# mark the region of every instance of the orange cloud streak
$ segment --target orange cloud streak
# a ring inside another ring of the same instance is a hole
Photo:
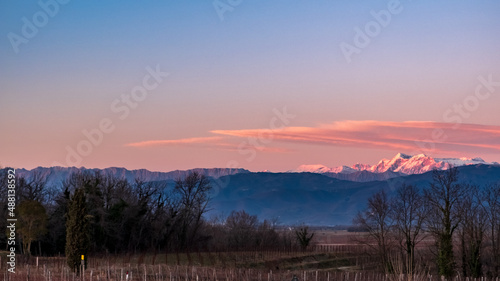
[[[471,152],[482,151],[499,153],[500,149],[500,126],[494,126],[471,124],[458,124],[423,121],[389,122],[369,120],[367,121],[341,121],[314,127],[290,127],[278,130],[259,129],[247,130],[214,130],[212,133],[237,137],[251,137],[256,138],[264,136],[280,141],[343,146],[348,146],[372,148],[382,148],[409,151],[417,150],[439,152]]]
[[[138,147],[163,146],[178,145],[200,144],[204,144],[212,142],[219,141],[223,139],[223,137],[218,136],[214,136],[212,137],[201,137],[189,138],[173,140],[152,140],[126,144],[125,146]]]
[[[271,141],[296,143],[383,149],[390,149],[408,152],[421,151],[439,153],[454,153],[473,152],[496,153],[500,152],[500,126],[469,124],[459,124],[424,121],[391,122],[370,120],[362,121],[353,121],[349,120],[324,124],[314,127],[287,127],[280,129],[252,129],[230,130],[214,130],[210,132],[220,136],[200,137],[172,140],[153,140],[127,144],[126,146],[139,147],[184,145],[191,146],[195,145],[210,148],[235,151],[247,148],[251,146],[260,151],[276,153],[290,152],[290,150],[278,147],[275,142],[271,146]],[[246,138],[239,143],[235,142],[235,138]],[[257,140],[258,146],[250,145]],[[251,139],[255,141],[245,141]]]
[[[125,146],[134,147],[146,147],[169,146],[198,146],[208,148],[213,148],[221,150],[237,151],[239,150],[253,148],[258,151],[264,152],[277,153],[283,153],[290,152],[290,150],[284,148],[259,145],[255,146],[247,142],[233,143],[229,142],[228,137],[216,136],[210,137],[200,137],[190,138],[171,140],[152,140],[126,144]]]

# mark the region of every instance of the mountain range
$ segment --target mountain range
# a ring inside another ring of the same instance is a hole
[[[349,174],[361,171],[366,171],[374,173],[384,173],[389,171],[399,173],[403,175],[415,174],[419,174],[434,170],[443,170],[448,169],[452,166],[456,167],[468,165],[483,164],[498,165],[497,162],[488,163],[480,158],[433,158],[424,154],[419,154],[413,156],[401,153],[399,153],[391,159],[382,159],[375,165],[362,164],[358,163],[351,166],[343,166],[331,168],[321,165],[302,165],[295,169],[288,172],[308,172],[325,174],[326,173],[334,173]]]
[[[145,182],[152,181],[173,181],[180,178],[183,178],[191,172],[197,172],[213,179],[217,179],[223,176],[231,175],[239,173],[250,173],[250,171],[239,168],[228,169],[230,168],[200,168],[188,170],[178,170],[167,172],[155,172],[144,169],[130,170],[123,168],[113,167],[102,169],[89,169],[82,167],[38,167],[32,170],[22,169],[16,169],[16,174],[19,176],[23,176],[29,180],[35,174],[47,179],[47,185],[52,186],[59,186],[73,173],[86,171],[90,171],[94,172],[98,171],[106,175],[112,175],[116,177],[123,178],[132,183],[137,179]]]
[[[445,170],[452,166],[458,167],[461,182],[475,184],[480,187],[490,184],[500,184],[500,166],[497,162],[488,163],[479,158],[434,158],[420,154],[412,156],[399,153],[390,160],[384,159],[375,165],[358,164],[348,167],[329,168],[322,165],[303,165],[296,169],[283,173],[261,172],[253,172],[243,169],[231,169],[219,168],[164,172],[154,172],[143,169],[139,170],[128,170],[124,168],[115,168],[97,169],[53,167],[48,168],[40,167],[30,170],[16,168],[16,174],[29,179],[35,175],[47,177],[47,184],[57,188],[72,173],[86,170],[99,172],[125,178],[130,182],[139,179],[143,181],[164,181],[167,187],[172,187],[176,179],[184,177],[192,171],[196,171],[210,178],[212,182],[211,204],[209,216],[222,214],[227,215],[234,210],[245,210],[252,214],[258,215],[260,219],[278,218],[281,223],[289,225],[303,223],[314,225],[350,224],[352,219],[358,211],[364,208],[369,197],[377,191],[383,189],[391,193],[403,183],[416,185],[422,188],[429,186],[432,179],[432,170]]]
[[[487,165],[500,165],[497,161],[489,163],[480,158],[434,158],[421,154],[413,156],[399,153],[391,159],[382,159],[376,165],[362,164],[358,163],[351,166],[343,166],[331,168],[321,165],[301,165],[296,169],[287,171],[286,173],[316,173],[343,180],[361,182],[365,182],[377,180],[386,180],[390,178],[415,174],[420,174],[434,170],[444,170],[453,167],[482,164]],[[240,168],[200,168],[188,170],[178,170],[166,172],[157,172],[144,169],[132,170],[117,167],[113,167],[102,169],[87,169],[83,167],[38,167],[31,170],[21,168],[16,170],[17,174],[29,178],[34,173],[47,178],[49,185],[59,185],[71,174],[80,171],[88,170],[91,171],[99,171],[104,174],[108,174],[127,179],[130,183],[136,179],[140,179],[144,181],[152,181],[175,180],[195,171],[211,178],[217,179],[221,177],[231,175],[243,173],[252,173],[248,170]]]
[[[373,165],[357,163],[351,166],[342,166],[330,168],[323,165],[302,165],[295,169],[287,172],[292,173],[301,173],[305,172],[323,174],[338,179],[362,182],[378,180],[384,180],[396,177],[416,174],[420,174],[434,170],[445,170],[451,167],[456,167],[481,164],[488,165],[500,165],[496,162],[487,162],[480,158],[433,158],[424,154],[419,154],[413,156],[401,153],[399,153],[391,159],[382,159],[377,164]]]

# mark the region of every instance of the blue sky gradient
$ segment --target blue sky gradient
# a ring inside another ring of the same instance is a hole
[[[363,29],[373,18],[371,11],[387,10],[388,1],[243,1],[220,18],[211,1],[72,1],[59,7],[59,11],[16,53],[9,40],[9,33],[22,34],[23,16],[31,21],[34,14],[43,10],[37,1],[2,1],[0,5],[0,86],[0,123],[3,134],[0,144],[0,165],[23,167],[49,166],[56,162],[64,164],[67,146],[74,147],[83,139],[82,130],[96,128],[102,118],[111,118],[117,127],[79,163],[89,167],[121,166],[157,170],[184,169],[198,167],[223,167],[233,158],[244,168],[255,170],[289,170],[301,164],[339,165],[360,162],[372,163],[397,151],[382,149],[273,142],[269,145],[291,149],[290,153],[260,152],[257,158],[249,162],[238,152],[196,147],[161,147],[138,150],[125,145],[129,143],[151,140],[210,137],[213,130],[266,129],[274,114],[272,109],[285,107],[296,116],[289,126],[312,126],[345,120],[416,121],[444,122],[443,112],[473,94],[480,76],[492,75],[494,81],[500,81],[500,16],[500,1],[399,1],[402,12],[392,15],[389,23],[348,63],[339,46],[343,41],[352,45],[356,27]],[[110,108],[112,102],[141,83],[147,68],[157,66],[170,74],[125,120],[118,120]],[[499,126],[500,87],[463,122],[474,124]],[[493,151],[474,155],[474,151],[430,152],[438,156],[479,156],[491,161],[499,161],[500,153]]]

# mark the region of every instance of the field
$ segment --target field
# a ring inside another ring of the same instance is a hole
[[[156,256],[150,254],[144,255],[123,257],[119,256],[97,257],[90,257],[83,277],[87,280],[126,280],[126,273],[130,274],[128,280],[291,280],[295,274],[313,281],[317,274],[320,281],[330,273],[332,278],[342,271],[338,268],[350,268],[353,263],[352,259],[340,255],[320,253],[289,253],[269,252],[265,253],[253,252],[243,252],[239,253],[224,253],[168,254],[169,263],[165,263],[166,257]],[[73,280],[74,276],[66,266],[64,258],[39,258],[39,265],[36,267],[36,258],[20,262],[16,269],[16,274],[10,274],[4,273],[3,280]],[[1,271],[5,271],[5,265]],[[192,265],[188,265],[191,261]]]
[[[55,280],[123,280],[272,280],[291,280],[295,274],[300,280],[353,280],[362,276],[357,271],[361,270],[360,264],[364,257],[361,253],[351,252],[357,246],[349,243],[347,232],[317,231],[316,244],[308,251],[256,251],[234,252],[206,252],[178,253],[144,253],[125,255],[91,256],[87,258],[87,266],[82,276],[77,276],[69,270],[64,257],[34,257],[28,258],[18,255],[15,274],[6,274],[6,265],[3,261],[0,267],[3,273],[0,278],[4,280]],[[4,261],[6,253],[2,253],[1,257]]]
[[[31,281],[110,280],[117,281],[138,280],[170,281],[179,280],[231,280],[254,281],[279,280],[291,280],[296,276],[298,280],[322,280],[362,281],[375,280],[441,280],[438,276],[426,275],[409,277],[400,275],[387,275],[379,273],[376,269],[376,261],[366,253],[366,246],[361,246],[352,241],[353,234],[345,231],[321,230],[315,230],[314,244],[308,251],[260,251],[226,252],[157,253],[152,252],[124,255],[90,256],[86,258],[86,268],[82,275],[78,276],[69,270],[64,257],[33,257],[29,258],[17,255],[16,274],[6,273],[6,252],[2,252],[0,256],[2,261],[0,267],[2,273],[0,279],[16,281],[27,280]]]

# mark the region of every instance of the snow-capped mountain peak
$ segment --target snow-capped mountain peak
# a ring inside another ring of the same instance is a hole
[[[361,171],[368,170],[372,167],[370,166],[372,165],[366,164],[357,163],[350,167],[353,169],[357,171]]]
[[[356,170],[348,166],[347,166],[343,165],[345,166],[336,167],[331,169],[331,172],[334,173],[352,173],[356,171]]]
[[[451,164],[449,165],[458,166],[470,165],[479,164],[488,164],[490,163],[486,163],[483,159],[478,157],[474,158],[470,158],[463,157],[459,158],[436,158],[436,161],[441,161]]]
[[[413,156],[405,154],[401,153],[399,153],[392,159],[400,158],[405,159],[409,159]]]
[[[313,165],[301,165],[296,169],[288,171],[289,172],[299,173],[303,172],[316,173],[344,173],[342,174],[352,173],[358,170],[356,170],[350,167],[346,166],[342,166],[331,168],[324,165],[319,164],[315,164]]]
[[[464,157],[458,158],[433,158],[424,154],[413,155],[413,156],[402,153],[399,153],[391,159],[382,159],[375,165],[362,164],[358,163],[350,167],[346,166],[342,166],[330,168],[324,165],[301,165],[296,169],[288,172],[301,172],[324,173],[348,174],[360,171],[368,171],[374,173],[396,172],[402,174],[419,174],[434,170],[445,170],[454,167],[469,165],[484,164],[496,164],[496,162],[490,163],[485,162],[482,158],[468,158]]]
[[[331,168],[328,167],[324,165],[318,164],[314,164],[312,165],[300,165],[297,169],[289,171],[290,172],[295,172],[299,173],[303,172],[318,173],[327,173],[331,171]]]

